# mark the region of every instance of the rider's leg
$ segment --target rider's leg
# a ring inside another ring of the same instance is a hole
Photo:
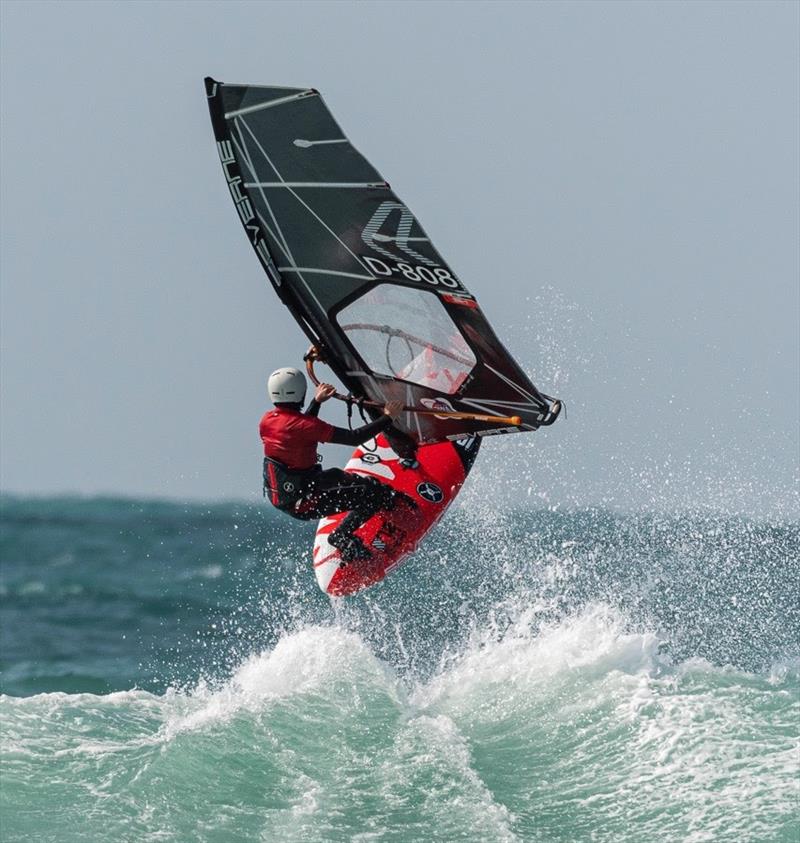
[[[317,474],[307,493],[308,505],[303,511],[318,517],[343,512],[349,513],[327,539],[333,546],[341,549],[352,558],[366,558],[370,553],[353,533],[378,511],[392,509],[396,500],[396,494],[389,486],[362,476],[345,472],[340,469],[330,469]]]

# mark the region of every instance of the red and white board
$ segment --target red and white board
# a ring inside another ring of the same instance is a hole
[[[377,513],[355,532],[372,553],[371,559],[343,563],[339,550],[329,544],[328,537],[346,515],[342,513],[320,519],[313,549],[313,563],[318,584],[323,591],[334,596],[350,595],[381,580],[407,557],[444,513],[463,485],[474,455],[461,443],[443,442],[418,448],[416,465],[404,464],[382,435],[358,447],[345,467],[344,471],[374,478],[409,496],[417,505],[416,511],[401,503],[393,511]]]

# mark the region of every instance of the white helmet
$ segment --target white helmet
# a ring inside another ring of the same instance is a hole
[[[306,380],[304,374],[296,368],[280,368],[272,373],[268,380],[268,394],[273,403],[301,403],[305,400],[306,388]]]

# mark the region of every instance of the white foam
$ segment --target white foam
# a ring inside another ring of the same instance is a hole
[[[579,616],[537,631],[537,606],[522,610],[512,625],[501,633],[491,627],[476,634],[467,650],[454,665],[427,684],[418,688],[413,698],[418,705],[427,706],[448,699],[467,699],[479,690],[508,695],[529,691],[533,687],[542,685],[558,674],[569,674],[577,670],[590,671],[596,675],[616,670],[631,674],[652,671],[656,659],[659,642],[655,635],[629,633],[624,631],[624,618],[617,612],[603,605],[594,605]]]
[[[257,711],[272,702],[293,696],[322,690],[343,681],[355,684],[365,681],[379,684],[385,692],[393,695],[397,693],[396,681],[389,668],[378,660],[358,635],[335,627],[314,626],[283,636],[272,650],[252,656],[243,663],[221,689],[213,690],[201,685],[190,694],[172,694],[175,712],[165,723],[168,734],[203,728],[211,724],[225,721],[242,710]]]
[[[789,737],[800,718],[800,701],[791,706],[790,693],[768,723],[759,718],[776,692],[765,687],[764,677],[694,659],[675,666],[658,654],[659,641],[654,634],[629,632],[623,615],[597,604],[572,619],[536,631],[536,609],[521,610],[514,623],[500,633],[492,627],[477,634],[465,652],[429,682],[417,688],[410,700],[431,716],[437,713],[453,719],[467,741],[487,746],[513,735],[515,771],[496,780],[510,806],[534,805],[524,783],[534,774],[538,798],[566,817],[579,805],[587,806],[604,823],[610,838],[636,827],[637,839],[765,839],[774,833],[775,812],[789,812],[797,794],[799,748],[797,739]]]
[[[423,815],[436,817],[436,834],[445,840],[451,827],[455,840],[458,828],[469,827],[475,840],[514,841],[518,839],[512,830],[513,816],[506,806],[498,802],[475,769],[468,743],[453,719],[444,715],[421,714],[406,721],[398,733],[391,751],[375,770],[382,798],[388,803],[402,804],[406,800],[417,801]],[[425,781],[425,787],[420,789],[419,780]]]
[[[99,825],[109,815],[128,821],[121,806],[136,775],[138,800],[159,794],[159,777],[200,769],[210,782],[217,766],[235,782],[243,767],[268,778],[275,792],[268,807],[259,802],[247,808],[262,824],[264,839],[302,840],[344,837],[368,841],[403,827],[410,839],[425,839],[428,831],[444,839],[460,839],[468,828],[480,840],[555,839],[564,827],[579,835],[584,816],[609,839],[754,840],[775,837],[776,816],[790,815],[797,792],[797,708],[791,662],[776,664],[771,679],[693,659],[675,666],[658,654],[659,640],[653,633],[634,632],[622,614],[597,603],[571,619],[542,624],[551,606],[497,605],[494,621],[477,630],[462,651],[451,656],[432,679],[415,683],[409,693],[359,634],[332,626],[314,626],[284,635],[273,648],[246,660],[221,687],[168,692],[163,698],[137,690],[104,696],[55,694],[0,701],[15,712],[4,735],[14,763],[34,772],[44,763],[95,796]],[[221,833],[220,817],[192,804],[212,829]],[[158,808],[149,823],[171,822],[173,804],[168,815]]]

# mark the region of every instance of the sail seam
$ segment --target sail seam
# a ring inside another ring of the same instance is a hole
[[[322,268],[299,267],[294,266],[292,267],[278,267],[278,271],[293,272],[303,272],[319,274],[323,274],[346,277],[367,281],[375,280],[375,276],[371,275],[366,275]]]
[[[245,183],[244,187],[275,188],[340,188],[344,189],[349,188],[381,188],[388,189],[388,184],[384,182],[367,182],[363,183],[357,182],[294,182],[283,181],[279,182],[253,182]]]
[[[363,268],[369,271],[363,262],[313,210],[290,186],[288,190],[320,223],[345,249],[356,261]],[[242,120],[241,122],[252,138],[256,145],[280,180],[285,181],[281,174],[275,166],[248,124]],[[301,273],[297,273],[313,297],[313,294],[308,284],[303,277]],[[296,267],[296,262],[292,258],[292,262]],[[262,198],[267,201],[262,192]],[[319,302],[314,295],[315,300],[319,305]]]
[[[286,238],[268,201],[264,192],[259,188],[260,195],[283,241],[284,251],[291,264],[296,268],[297,264],[289,247]],[[233,122],[239,132],[243,148],[246,146],[239,124],[243,125],[253,139],[269,165],[280,179],[283,178],[253,133],[246,121],[237,119]],[[298,276],[311,297],[322,313],[327,317],[327,312],[311,287],[299,271]],[[251,158],[248,158],[248,165],[253,173],[257,178],[257,172]],[[263,222],[263,218],[259,213],[259,219]]]
[[[225,113],[225,119],[232,119],[244,115],[287,103],[307,96],[316,94],[314,90],[308,89],[297,94],[257,104]]]
[[[266,197],[263,191],[259,191],[262,199],[268,211],[278,233],[280,237],[275,237],[273,233],[263,218],[259,212],[259,219],[273,237],[291,263],[296,266],[296,262],[289,248],[288,243]],[[255,178],[258,178],[258,174],[249,152],[242,133],[240,123],[244,123],[244,121],[234,120],[234,125],[239,135],[241,145],[233,138],[235,144],[242,154],[245,162]]]

